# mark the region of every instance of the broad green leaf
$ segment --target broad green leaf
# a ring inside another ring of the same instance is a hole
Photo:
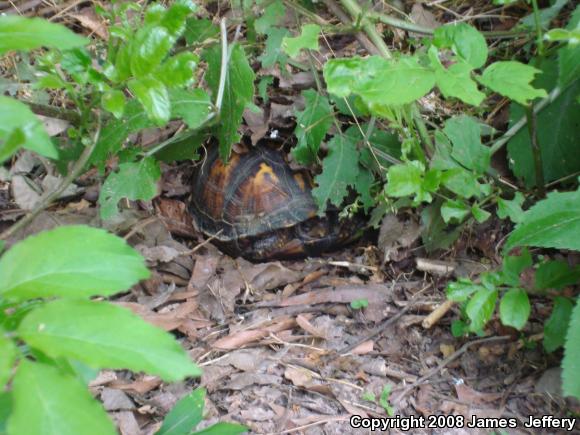
[[[452,336],[457,338],[462,337],[468,334],[469,330],[469,328],[467,324],[463,321],[459,319],[452,320],[451,329]]]
[[[12,372],[12,368],[17,356],[18,351],[15,344],[13,340],[6,336],[6,331],[0,326],[0,355],[3,355],[0,359],[0,392],[4,391],[4,389],[10,377]]]
[[[220,122],[216,128],[216,132],[219,142],[220,157],[226,162],[229,157],[231,146],[239,140],[238,129],[241,123],[243,111],[248,104],[252,102],[254,94],[254,81],[255,75],[250,65],[243,49],[240,45],[234,45],[232,49],[230,60],[228,66],[228,71],[223,102],[220,115]],[[213,47],[206,52],[206,59],[208,63],[208,68],[206,74],[206,80],[210,87],[214,96],[217,95],[219,83],[221,60],[221,47]]]
[[[580,296],[576,301],[575,307],[572,313],[564,347],[564,357],[562,363],[563,374],[562,372],[563,390],[565,395],[571,395],[580,398],[580,378],[577,373],[580,373]]]
[[[112,90],[103,94],[101,101],[102,107],[114,115],[118,119],[122,118],[124,111],[126,102],[125,97],[122,91],[118,90]]]
[[[16,244],[0,258],[0,294],[4,297],[22,301],[27,299],[45,297],[85,298],[98,295],[107,296],[129,288],[140,280],[148,277],[149,273],[140,254],[132,248],[123,240],[103,230],[84,226],[63,226],[27,238]]]
[[[455,23],[442,26],[435,29],[433,42],[436,47],[443,48],[449,48],[453,50],[455,54],[468,63],[471,67],[476,69],[484,66],[487,60],[488,52],[487,44],[482,34],[473,27],[465,23]]]
[[[520,276],[524,271],[532,266],[533,262],[531,254],[527,248],[524,248],[519,255],[506,255],[503,260],[502,278],[504,283],[514,287],[520,286]]]
[[[480,83],[494,91],[519,103],[525,106],[532,100],[536,98],[542,98],[547,96],[547,92],[543,89],[536,89],[530,84],[534,78],[534,76],[541,71],[533,67],[516,61],[498,61],[486,68],[482,75],[478,79]]]
[[[66,87],[66,82],[59,76],[55,74],[48,74],[41,77],[34,85],[34,89],[61,89]]]
[[[148,26],[139,30],[131,43],[129,62],[132,75],[137,78],[142,78],[157,68],[168,54],[175,41],[168,30],[164,27],[159,26],[153,27]]]
[[[383,60],[377,57],[364,59],[355,56],[355,57],[336,59],[332,59],[325,63],[323,70],[324,79],[327,85],[328,92],[338,97],[347,97],[356,90],[358,84],[370,78],[372,68],[366,68],[373,60],[381,62]]]
[[[535,288],[539,290],[554,289],[561,289],[567,286],[576,284],[580,282],[580,266],[572,267],[565,261],[549,261],[542,264],[537,268],[535,275]]]
[[[212,23],[212,20],[207,19],[190,18],[186,20],[186,27],[184,32],[184,36],[188,45],[197,44],[211,38],[217,38],[219,35],[219,27]]]
[[[425,169],[421,163],[416,161],[394,165],[389,168],[387,176],[387,184],[385,190],[388,195],[394,197],[403,197],[412,195],[420,191],[422,184],[422,179]]]
[[[165,14],[163,14],[159,24],[166,28],[168,30],[172,37],[177,38],[185,31],[186,18],[198,8],[192,0],[179,0],[172,3]]]
[[[510,235],[506,243],[505,252],[516,246],[534,246],[550,248],[580,250],[580,211],[580,189],[574,192],[551,192],[547,198],[538,202],[525,213],[522,220]]]
[[[193,392],[179,400],[165,417],[162,425],[156,435],[185,435],[190,434],[195,427],[203,420],[203,411],[205,403],[205,398],[206,392],[204,388],[197,388]]]
[[[21,127],[16,127],[10,132],[4,140],[0,140],[0,164],[6,160],[10,157],[20,148],[25,144],[27,139],[25,131]]]
[[[60,65],[65,71],[74,76],[76,74],[82,73],[87,71],[91,65],[92,61],[90,53],[84,48],[75,48],[66,51],[62,53],[62,57],[60,61]]]
[[[491,213],[490,213],[485,210],[481,208],[476,204],[474,204],[471,208],[471,212],[473,216],[478,223],[482,223],[486,221],[491,217]]]
[[[460,197],[468,199],[474,197],[480,197],[482,194],[482,190],[475,174],[462,168],[455,168],[444,172],[442,176],[442,181],[443,185],[454,193],[460,196]]]
[[[145,77],[135,80],[131,80],[128,84],[129,89],[133,92],[147,113],[150,119],[160,126],[168,122],[170,117],[171,108],[168,91],[165,85],[160,81],[152,77]]]
[[[285,16],[286,10],[282,1],[280,0],[275,0],[269,4],[265,9],[264,7],[263,13],[261,17],[255,20],[254,25],[256,32],[263,34],[267,34],[270,29],[274,26],[278,24]]]
[[[560,11],[570,0],[557,0],[550,2],[551,6],[539,10],[540,24],[542,28],[547,28],[552,20],[557,16]],[[530,14],[520,20],[520,24],[535,30],[536,28],[536,24],[534,12]]]
[[[163,83],[169,88],[183,87],[191,85],[195,80],[194,72],[199,60],[198,56],[192,53],[187,52],[183,52],[169,58],[155,71],[155,77]]]
[[[46,132],[42,123],[30,109],[27,105],[15,99],[0,95],[0,111],[2,114],[2,121],[0,124],[0,156],[10,156],[22,142],[21,134],[24,134],[25,140],[22,146],[27,149],[34,151],[46,157],[55,159],[58,158],[58,153],[50,138]],[[19,129],[18,136],[9,137],[13,134],[14,129]]]
[[[6,391],[2,390],[4,391],[0,391],[0,434],[4,435],[7,434],[6,426],[9,417],[12,412],[12,392]]]
[[[321,28],[315,24],[306,24],[301,27],[301,34],[297,37],[284,37],[282,44],[282,48],[291,58],[296,58],[302,49],[309,49],[318,51],[319,47],[318,43],[318,39]]]
[[[169,162],[188,160],[198,160],[199,156],[198,151],[201,147],[207,138],[204,130],[195,132],[192,136],[188,135],[185,138],[177,139],[159,151],[155,153],[155,157],[160,161]]]
[[[43,435],[113,435],[117,433],[113,424],[102,407],[91,395],[84,385],[75,378],[68,376],[45,364],[23,360],[19,366],[13,384],[13,411],[9,419],[7,430],[8,435],[32,434]],[[74,404],[74,413],[70,410]]]
[[[333,115],[332,108],[327,98],[314,90],[310,89],[302,92],[302,94],[305,99],[305,107],[304,111],[296,112],[297,124],[294,134],[296,135],[298,141],[296,146],[292,152],[297,161],[303,164],[310,164],[316,161],[317,156],[320,145],[327,133],[333,121]]]
[[[235,435],[244,433],[248,432],[248,428],[242,425],[234,423],[224,422],[220,422],[206,428],[195,432],[191,435]]]
[[[463,115],[446,120],[444,132],[451,141],[453,148],[451,156],[458,162],[465,167],[473,170],[481,174],[486,172],[490,165],[491,153],[489,148],[481,145],[481,126],[472,118],[466,115]]]
[[[359,168],[359,173],[354,184],[354,187],[359,195],[359,199],[362,204],[364,212],[367,213],[375,204],[372,194],[372,186],[374,182],[374,178],[372,173],[368,169],[364,168]]]
[[[0,17],[0,55],[11,50],[31,50],[42,47],[57,48],[61,50],[81,46],[87,44],[89,40],[81,36],[76,34],[63,25],[53,23],[41,18],[27,18],[16,15],[4,15]]]
[[[463,61],[459,61],[446,68],[441,63],[438,57],[437,50],[432,46],[429,51],[429,56],[431,60],[431,64],[435,72],[436,84],[445,98],[454,97],[474,106],[479,106],[486,96],[478,89],[477,84],[471,77],[472,66]]]
[[[469,326],[471,332],[480,332],[486,324],[491,318],[494,311],[498,293],[497,290],[489,290],[484,288],[477,291],[469,301],[466,307],[466,313],[471,322]]]
[[[263,68],[269,68],[278,63],[282,66],[286,64],[288,57],[282,50],[281,45],[283,40],[289,32],[286,28],[270,28],[267,33],[267,37],[264,50],[262,54],[258,58],[261,62]]]
[[[576,80],[580,77],[580,45],[578,42],[580,38],[578,35],[580,32],[580,6],[577,6],[566,28],[571,33],[575,35],[566,47],[560,48],[558,51],[559,73],[559,83],[561,88],[565,88],[569,84]]]
[[[207,93],[202,89],[187,90],[175,89],[171,89],[169,93],[171,104],[172,118],[182,118],[191,130],[200,128],[208,119],[210,114],[213,110],[213,106]]]
[[[509,218],[512,222],[517,224],[522,220],[524,212],[522,208],[522,205],[524,201],[524,195],[520,192],[516,192],[512,200],[507,200],[500,198],[497,199],[498,207],[497,214],[499,218],[504,219]]]
[[[462,229],[462,225],[454,226],[450,228],[443,220],[441,213],[442,200],[436,200],[421,212],[421,220],[422,232],[421,237],[425,247],[428,252],[433,252],[439,249],[447,249],[452,243],[456,241],[460,234]]]
[[[480,285],[474,284],[471,280],[467,279],[459,279],[458,281],[452,282],[447,285],[446,292],[447,298],[452,301],[459,302],[463,302],[467,301],[472,294],[484,288]]]
[[[102,219],[106,220],[118,215],[118,210],[117,205],[120,199],[125,198],[132,200],[149,200],[157,195],[157,182],[161,175],[159,166],[153,157],[148,157],[138,162],[133,162],[123,163],[119,165],[119,171],[110,173],[102,186],[98,202],[101,208],[100,213]]]
[[[202,372],[193,362],[177,341],[168,333],[148,323],[127,309],[105,302],[81,300],[56,300],[48,303],[30,312],[19,325],[17,333],[28,345],[52,358],[63,358],[76,359],[94,368],[128,369],[157,375],[167,381],[177,381],[189,376],[199,376]]]
[[[537,125],[542,127],[537,129],[538,140],[542,158],[544,177],[546,183],[562,178],[580,171],[580,155],[577,138],[580,137],[580,124],[577,117],[580,112],[580,103],[576,100],[580,92],[580,81],[576,81],[537,115]],[[515,174],[519,177],[523,178],[527,187],[533,187],[536,183],[534,158],[531,149],[528,129],[523,127],[508,143],[508,152],[510,163]],[[558,82],[558,68],[555,62],[544,59],[541,65],[543,73],[534,82],[534,86],[550,91]],[[510,126],[526,115],[524,109],[517,104],[512,104],[510,108]]]
[[[319,208],[319,214],[323,215],[329,201],[337,207],[341,205],[348,192],[348,186],[354,186],[359,172],[359,168],[358,163],[359,155],[354,142],[344,135],[336,135],[328,143],[328,155],[323,161],[323,169],[321,174],[315,177],[317,187],[312,190],[312,194]]]
[[[566,334],[569,328],[570,318],[574,305],[568,298],[557,296],[554,300],[554,306],[551,314],[544,325],[544,332],[543,345],[546,351],[550,353],[555,351],[565,343]]]
[[[520,330],[525,326],[529,317],[531,308],[528,296],[524,290],[517,288],[512,288],[506,293],[502,297],[499,308],[500,318],[503,324],[514,328]]]
[[[471,210],[469,206],[463,202],[459,200],[446,200],[443,204],[441,208],[441,214],[443,219],[446,224],[452,222],[457,223],[461,222],[469,215]]]

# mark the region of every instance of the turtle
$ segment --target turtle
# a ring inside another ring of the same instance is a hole
[[[360,231],[352,221],[339,219],[338,210],[329,211],[322,216],[318,216],[318,208],[312,194],[313,180],[308,171],[291,169],[282,151],[263,144],[233,154],[226,165],[220,157],[217,146],[209,147],[205,157],[196,169],[193,176],[189,210],[193,218],[194,226],[224,252],[233,257],[241,257],[254,262],[316,256],[349,243],[360,235]]]

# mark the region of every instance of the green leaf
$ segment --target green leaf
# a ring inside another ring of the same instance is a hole
[[[525,213],[522,220],[510,235],[504,248],[505,252],[516,246],[534,246],[552,248],[580,250],[580,213],[580,189],[574,192],[551,192],[547,198],[538,202]]]
[[[219,422],[209,427],[193,433],[192,435],[235,435],[243,433],[248,432],[248,428],[242,425],[234,423],[224,422]]]
[[[0,156],[7,158],[22,144],[23,147],[49,158],[58,159],[58,153],[50,138],[46,132],[42,123],[30,109],[27,105],[15,99],[0,95],[0,111],[2,114],[2,121],[0,124]],[[25,141],[22,143],[22,135],[24,135]],[[14,129],[19,129],[19,132],[14,133]]]
[[[372,173],[365,168],[359,168],[359,173],[354,184],[354,188],[355,188],[358,194],[363,207],[364,212],[367,213],[375,204],[372,194],[372,186],[374,182],[374,178]]]
[[[536,89],[530,84],[534,78],[534,76],[541,71],[531,66],[515,61],[500,61],[494,63],[485,69],[482,76],[478,78],[479,82],[496,92],[517,102],[523,105],[528,105],[530,101],[536,98],[543,98],[547,96],[545,89]]]
[[[11,50],[23,50],[27,51],[42,47],[57,48],[61,50],[81,46],[87,44],[89,40],[81,36],[76,34],[63,25],[52,23],[44,19],[38,18],[27,18],[16,15],[4,15],[0,17],[0,55]]]
[[[455,54],[468,63],[473,70],[484,66],[487,60],[488,52],[487,44],[482,34],[473,27],[465,23],[454,23],[441,26],[435,29],[433,40],[434,45],[439,48],[451,48]]]
[[[157,195],[157,182],[161,175],[159,166],[153,157],[148,157],[138,162],[132,162],[124,163],[119,165],[119,171],[110,173],[102,186],[98,202],[101,208],[100,213],[102,219],[106,220],[118,215],[118,210],[117,205],[120,199],[125,198],[132,200],[149,200]]]
[[[459,319],[456,319],[452,322],[451,327],[451,332],[453,336],[457,338],[465,336],[469,331],[469,326],[463,321]]]
[[[298,162],[304,164],[310,164],[316,161],[318,151],[321,143],[333,122],[332,112],[332,108],[327,98],[317,93],[316,91],[311,89],[301,92],[305,100],[305,107],[304,111],[296,112],[297,124],[294,134],[296,135],[298,141],[296,146],[292,152]]]
[[[265,47],[263,53],[258,58],[261,62],[263,68],[269,68],[278,63],[282,66],[286,64],[287,60],[287,55],[283,52],[281,47],[283,39],[290,33],[286,28],[270,28],[267,33],[267,37]]]
[[[90,53],[84,48],[75,48],[66,51],[62,53],[62,57],[60,63],[61,67],[68,73],[72,75],[87,72],[92,63],[92,59]]]
[[[485,94],[478,90],[477,84],[471,77],[472,66],[464,62],[454,63],[446,69],[441,64],[438,59],[436,63],[432,62],[435,72],[436,84],[442,94],[446,98],[455,97],[468,104],[478,107],[485,98]]]
[[[190,129],[194,130],[200,128],[208,119],[210,114],[213,110],[213,106],[207,93],[202,89],[187,90],[175,89],[171,89],[169,93],[171,103],[172,117],[175,118],[179,117],[187,124]]]
[[[446,294],[448,299],[452,301],[459,302],[463,302],[467,301],[472,294],[484,288],[480,285],[474,284],[471,280],[467,279],[459,279],[458,281],[449,283],[446,289]]]
[[[198,150],[204,143],[207,138],[205,132],[197,132],[194,134],[181,139],[177,139],[154,154],[157,159],[161,161],[168,162],[188,160],[198,160],[199,158]]]
[[[469,215],[471,210],[469,206],[463,202],[459,200],[446,200],[443,204],[441,208],[441,214],[443,219],[446,224],[452,222],[457,223],[461,222]]]
[[[542,158],[544,177],[546,183],[580,172],[580,155],[577,138],[580,137],[580,124],[577,117],[580,112],[580,103],[576,100],[580,92],[580,79],[562,92],[562,94],[537,114],[537,125],[542,127],[537,129],[538,140]],[[515,174],[524,179],[526,186],[530,188],[536,184],[534,157],[531,149],[528,128],[523,128],[508,143],[508,153],[511,165]],[[558,82],[558,69],[555,62],[544,59],[541,64],[543,72],[534,82],[534,86],[550,91]],[[510,126],[514,125],[521,117],[525,116],[524,108],[517,104],[512,104],[510,108]]]
[[[574,34],[573,39],[576,41],[573,44],[572,39],[567,46],[559,49],[558,51],[559,73],[559,83],[561,88],[565,88],[569,84],[576,80],[580,77],[580,44],[578,44],[580,28],[580,7],[577,6],[572,15],[566,28],[569,32]]]
[[[549,3],[553,4],[546,8],[540,9],[539,13],[540,23],[541,28],[547,28],[552,20],[557,16],[560,11],[570,0],[556,0]],[[520,24],[529,28],[536,30],[535,14],[531,13],[525,17],[520,20]]]
[[[422,240],[425,247],[428,252],[433,252],[439,249],[447,249],[451,244],[457,240],[461,232],[462,226],[460,225],[449,228],[441,216],[441,212],[442,200],[436,200],[421,212]]]
[[[148,26],[139,30],[131,44],[129,60],[132,75],[137,78],[142,78],[153,71],[158,66],[168,54],[175,41],[168,30],[163,27],[152,27]]]
[[[447,120],[444,128],[444,132],[453,144],[453,148],[451,156],[458,162],[465,167],[473,170],[481,174],[486,172],[490,165],[491,153],[490,148],[486,147],[481,144],[481,126],[472,118],[466,115],[462,115]]]
[[[172,3],[165,14],[161,16],[160,24],[168,30],[172,37],[177,38],[184,32],[186,23],[186,18],[197,9],[197,7],[192,0],[179,0]]]
[[[128,84],[129,89],[133,92],[147,113],[150,119],[160,126],[162,126],[168,122],[170,117],[171,108],[168,91],[165,85],[160,81],[152,77],[144,77],[137,80],[131,80]]]
[[[313,24],[306,24],[301,27],[301,34],[297,37],[284,37],[282,44],[282,49],[292,58],[296,58],[302,49],[309,49],[317,51],[319,50],[318,40],[319,34],[321,29],[319,25]]]
[[[243,111],[248,104],[252,102],[254,94],[254,84],[255,75],[250,65],[243,49],[240,45],[234,45],[231,52],[223,102],[220,117],[220,122],[216,128],[216,133],[220,146],[220,156],[224,161],[228,161],[231,146],[239,140],[238,128],[241,124]],[[221,60],[221,52],[220,47],[213,47],[206,52],[206,59],[208,63],[208,68],[206,74],[206,80],[215,96],[218,90]]]
[[[494,311],[498,293],[497,290],[489,290],[485,288],[482,288],[475,293],[466,306],[466,313],[471,322],[469,328],[471,332],[480,332],[486,324],[491,318]]]
[[[6,428],[7,422],[9,417],[12,412],[12,392],[4,391],[0,391],[0,434],[4,435],[8,433]]]
[[[503,324],[509,326],[513,327],[518,330],[521,330],[526,324],[530,314],[530,304],[528,296],[524,290],[518,288],[514,288],[508,291],[502,298],[499,306],[500,318]]]
[[[19,325],[17,333],[28,345],[52,358],[64,358],[75,359],[94,368],[129,369],[137,372],[141,371],[159,376],[166,381],[177,381],[189,376],[198,376],[202,373],[172,335],[148,323],[127,309],[105,302],[82,300],[57,300],[48,303],[30,312]]]
[[[54,367],[39,363],[23,360],[19,366],[13,382],[13,411],[8,422],[8,434],[68,435],[89,435],[94,434],[113,435],[117,433],[113,424],[101,406],[91,395],[84,385],[74,378],[59,372]],[[71,404],[74,404],[74,412],[71,412]]]
[[[107,296],[129,288],[140,280],[148,277],[149,273],[140,254],[127,245],[125,241],[103,230],[84,226],[63,226],[30,237],[16,244],[0,258],[0,293],[5,297],[21,301],[32,298],[43,297],[52,297],[85,298],[97,295]]]
[[[112,90],[103,94],[101,102],[103,108],[111,113],[118,119],[122,118],[124,111],[126,102],[125,97],[122,91],[118,90]]]
[[[522,220],[524,212],[522,208],[522,205],[524,201],[524,195],[520,192],[516,192],[512,200],[507,200],[500,198],[497,199],[498,207],[497,214],[499,218],[504,219],[508,217],[512,222],[517,224]]]
[[[369,304],[367,299],[356,299],[352,301],[351,301],[350,305],[352,309],[357,310],[368,307]]]
[[[491,216],[491,214],[485,210],[481,208],[476,204],[474,204],[471,208],[471,212],[473,216],[478,223],[482,223],[488,220]]]
[[[482,193],[481,186],[477,180],[477,178],[473,173],[461,168],[455,168],[444,172],[442,176],[442,184],[454,193],[463,198],[481,197]]]
[[[535,288],[539,290],[554,289],[561,289],[567,286],[577,284],[580,280],[580,266],[570,267],[568,263],[563,261],[549,261],[540,265],[536,271],[535,276]]]
[[[198,56],[192,53],[184,52],[171,57],[162,64],[155,72],[155,77],[163,83],[169,88],[183,87],[191,85],[195,80],[194,72],[199,60]]]
[[[324,79],[327,85],[328,92],[340,98],[346,97],[353,93],[362,82],[369,79],[371,75],[371,71],[376,71],[377,68],[364,68],[378,62],[382,64],[383,59],[376,57],[367,58],[363,59],[359,57],[349,57],[351,58],[331,59],[325,63],[323,70]]]
[[[281,0],[276,0],[272,2],[265,8],[261,17],[255,20],[254,27],[257,32],[261,34],[267,34],[270,29],[274,26],[278,24],[284,17],[286,12],[286,8]]]
[[[422,184],[422,178],[425,168],[420,162],[417,161],[407,162],[408,163],[394,165],[389,168],[387,176],[387,184],[385,190],[388,195],[394,197],[403,197],[412,195],[420,191]]]
[[[315,177],[317,187],[312,190],[312,194],[319,208],[319,214],[323,214],[329,201],[337,207],[341,205],[343,200],[348,193],[348,186],[354,186],[359,172],[358,160],[359,156],[355,143],[347,137],[343,135],[336,135],[328,143],[329,150],[327,157],[323,161],[323,169],[321,174]]]
[[[580,298],[578,296],[574,310],[572,312],[564,349],[564,357],[562,363],[562,367],[563,371],[562,376],[564,395],[571,395],[580,398],[580,377],[577,375],[580,371]]]
[[[4,391],[4,389],[12,373],[12,368],[18,354],[18,351],[13,340],[12,340],[6,336],[6,331],[0,326],[0,355],[3,355],[0,359],[0,392]]]
[[[525,269],[532,267],[533,262],[531,254],[527,248],[523,248],[520,255],[506,255],[503,260],[503,267],[502,274],[503,282],[511,286],[516,287],[520,285],[520,276]]]
[[[554,306],[550,316],[544,325],[544,332],[543,345],[547,353],[553,352],[565,344],[566,333],[569,328],[571,314],[573,310],[573,303],[567,298],[557,296],[554,300]]]
[[[179,400],[165,417],[162,425],[156,435],[185,435],[190,434],[195,427],[203,420],[203,411],[205,403],[205,398],[206,392],[204,388],[197,388],[193,392]]]
[[[211,20],[205,19],[190,18],[186,20],[186,27],[184,32],[184,36],[188,45],[200,43],[211,38],[216,38],[219,34],[219,27],[213,24]]]
[[[41,77],[34,85],[34,89],[62,89],[66,87],[66,82],[59,76],[55,74],[48,74]]]

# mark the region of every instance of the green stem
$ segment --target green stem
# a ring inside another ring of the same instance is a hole
[[[340,2],[354,20],[360,20],[362,29],[373,43],[383,57],[390,59],[392,56],[382,37],[377,31],[373,24],[364,19],[363,18],[363,11],[355,0],[340,0]]]
[[[532,153],[534,162],[536,181],[540,197],[544,198],[546,194],[545,187],[545,183],[541,150],[538,139],[537,132],[536,114],[533,108],[533,102],[530,105],[526,107],[526,115]]]
[[[545,48],[544,48],[543,33],[541,25],[540,16],[540,11],[538,5],[537,0],[532,0],[533,9],[537,40],[538,51],[538,55],[543,58],[544,54]]]
[[[76,125],[80,122],[81,118],[77,112],[65,109],[62,109],[54,106],[46,105],[24,101],[30,108],[34,113],[45,116],[64,120],[68,121]]]

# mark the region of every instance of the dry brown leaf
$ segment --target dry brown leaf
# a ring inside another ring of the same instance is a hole
[[[295,320],[286,316],[273,320],[273,324],[269,326],[251,330],[246,330],[235,332],[225,337],[220,339],[213,343],[212,347],[225,350],[241,348],[240,347],[259,340],[270,335],[270,333],[279,333],[282,331],[293,328],[296,324]]]
[[[409,256],[409,251],[407,248],[411,247],[415,241],[419,238],[421,232],[421,228],[415,221],[411,219],[404,221],[400,216],[392,214],[387,214],[383,219],[379,233],[378,246],[383,252],[383,262],[394,261],[399,261]]]
[[[479,392],[469,387],[462,381],[455,384],[455,389],[459,400],[463,403],[472,405],[485,403],[497,401],[503,397],[503,394],[499,393],[485,393]]]
[[[278,306],[285,307],[299,305],[309,305],[327,303],[343,303],[347,304],[357,299],[367,299],[370,304],[377,304],[386,301],[392,300],[392,286],[376,284],[356,286],[348,285],[343,287],[332,289],[321,289],[288,298],[281,301],[270,301],[257,304],[260,307]]]
[[[300,327],[313,336],[321,338],[326,339],[326,334],[324,331],[320,330],[311,324],[307,316],[301,314],[296,317],[296,322]]]
[[[370,340],[368,340],[355,347],[351,352],[352,354],[361,355],[366,354],[373,351],[374,349],[374,341]]]
[[[104,40],[108,40],[109,36],[107,27],[105,22],[95,12],[93,7],[87,7],[82,9],[76,14],[69,14],[73,17],[79,21],[81,25],[97,35]]]
[[[308,371],[302,368],[287,367],[284,373],[284,377],[292,382],[292,384],[298,387],[306,387],[312,384],[313,381],[312,374]]]
[[[118,381],[114,381],[110,383],[110,387],[113,388],[136,393],[139,394],[144,394],[158,387],[162,382],[160,378],[156,376],[144,375],[143,377],[137,380],[130,382]]]

